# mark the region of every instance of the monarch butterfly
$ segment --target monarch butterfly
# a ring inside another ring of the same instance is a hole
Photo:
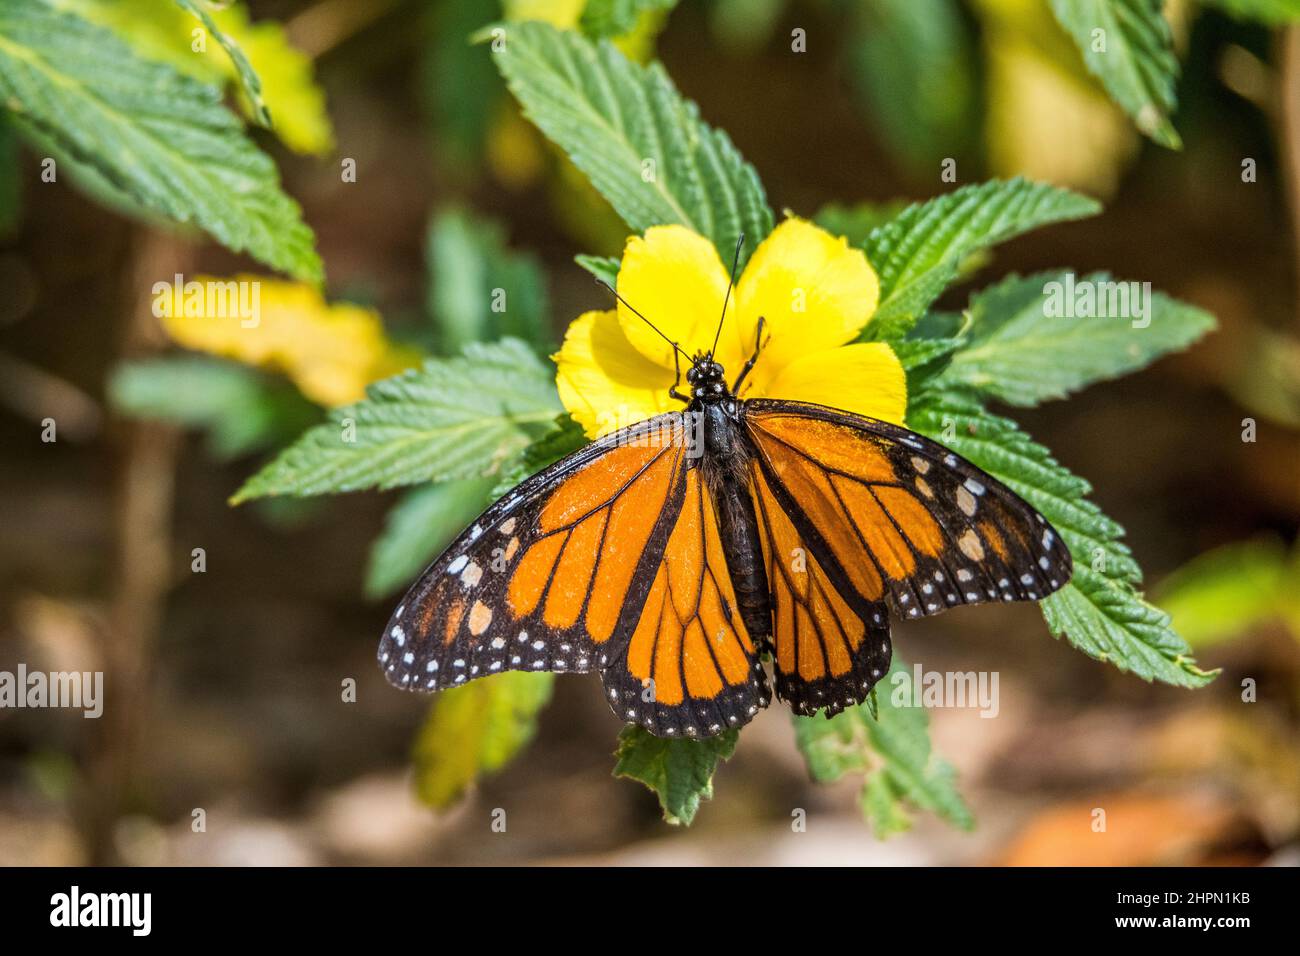
[[[1070,553],[1051,524],[1003,484],[935,442],[896,425],[823,406],[791,401],[739,398],[740,389],[764,346],[762,319],[753,352],[730,387],[712,349],[686,356],[689,396],[680,393],[681,369],[669,394],[686,406],[605,435],[528,479],[493,505],[425,570],[393,614],[379,643],[378,662],[391,683],[404,689],[434,691],[507,670],[600,673],[614,715],[664,737],[707,737],[744,724],[770,702],[769,658],[777,695],[800,714],[834,714],[863,701],[891,665],[890,613],[917,619],[961,604],[1040,599],[1064,585],[1073,572]],[[607,286],[632,313],[652,324]]]

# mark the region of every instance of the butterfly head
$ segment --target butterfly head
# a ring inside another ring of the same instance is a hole
[[[726,396],[729,392],[725,380],[725,373],[722,365],[714,360],[710,352],[699,353],[693,358],[691,367],[686,374],[686,378],[692,390],[692,397],[698,399],[714,399]]]

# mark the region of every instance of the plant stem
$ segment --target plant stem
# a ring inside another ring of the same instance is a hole
[[[138,755],[142,732],[149,719],[154,654],[163,616],[165,597],[171,582],[171,517],[174,498],[174,473],[181,435],[173,426],[158,423],[116,420],[110,433],[118,460],[114,506],[115,515],[114,566],[117,575],[110,601],[105,651],[105,710],[88,773],[82,811],[83,832],[91,862],[99,865],[121,862],[113,839],[116,820],[130,811],[142,792]],[[192,255],[182,240],[147,228],[136,234],[136,246],[128,276],[120,358],[132,359],[158,351],[164,343],[161,330],[151,311],[153,282],[186,271]]]

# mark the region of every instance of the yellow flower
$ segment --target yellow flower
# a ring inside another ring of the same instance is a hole
[[[326,406],[337,406],[362,399],[367,384],[399,373],[420,363],[419,352],[388,340],[377,312],[348,303],[330,304],[311,285],[246,275],[222,279],[200,275],[183,284],[160,282],[155,287],[155,310],[169,336],[183,347],[286,373],[308,399]]]
[[[755,366],[740,389],[742,398],[768,397],[821,404],[900,424],[906,409],[905,375],[899,360],[887,344],[854,342],[873,314],[879,297],[878,278],[863,253],[809,222],[791,216],[758,246],[735,286],[714,354],[732,383],[755,348],[759,317],[764,319],[764,344]],[[572,323],[556,356],[558,389],[563,404],[593,439],[623,426],[683,406],[667,394],[675,379],[672,347],[621,303],[614,310],[586,312]],[[708,350],[715,339],[729,275],[712,243],[686,227],[653,227],[627,242],[617,281],[619,294],[689,354]]]

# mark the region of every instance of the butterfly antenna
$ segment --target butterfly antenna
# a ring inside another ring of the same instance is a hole
[[[612,294],[615,298],[635,315],[640,318],[689,362],[692,361],[689,355],[673,340],[660,330],[641,313],[633,307],[617,292],[615,288],[603,279],[597,278],[596,283],[602,286]]]
[[[722,312],[715,335],[715,339],[709,353],[711,356],[715,353],[725,319],[726,311],[731,293],[734,286],[737,267],[745,236],[743,230],[739,235],[731,269],[729,283],[724,300]]]

